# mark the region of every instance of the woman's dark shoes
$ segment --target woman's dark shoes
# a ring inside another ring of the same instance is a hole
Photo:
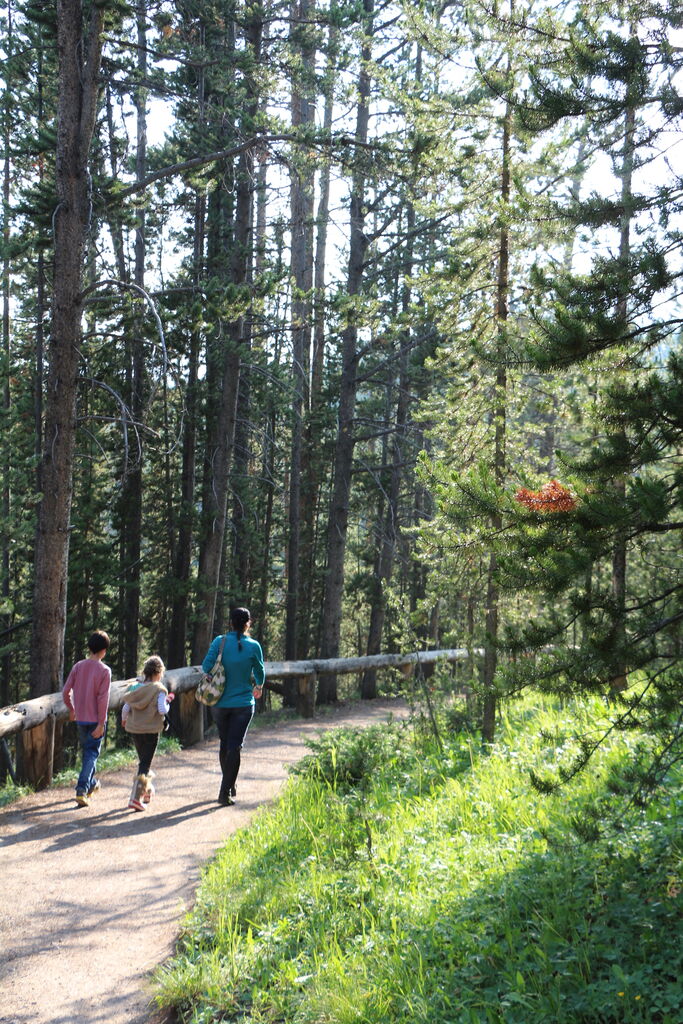
[[[218,797],[218,801],[219,805],[224,806],[232,806],[235,802],[232,796],[225,793],[226,792],[221,791]]]

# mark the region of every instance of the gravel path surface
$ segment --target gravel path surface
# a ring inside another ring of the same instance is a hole
[[[26,797],[0,812],[0,1024],[150,1024],[155,1018],[150,1002],[150,971],[171,954],[182,916],[191,905],[203,865],[235,830],[248,824],[256,809],[276,797],[287,777],[287,767],[306,754],[305,740],[325,730],[346,725],[362,726],[407,713],[401,701],[386,700],[340,709],[314,721],[293,720],[253,730],[247,736],[238,783],[238,802],[227,809],[216,804],[219,781],[217,739],[155,759],[157,793],[145,814],[126,809],[133,774],[129,768],[102,775],[102,787],[86,809],[76,807],[72,789],[54,788]]]

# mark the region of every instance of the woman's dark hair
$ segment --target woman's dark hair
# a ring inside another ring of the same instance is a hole
[[[244,633],[247,626],[251,620],[251,616],[249,610],[243,607],[238,607],[231,610],[230,620],[233,627],[238,635],[238,649],[242,651],[242,647],[240,638]]]

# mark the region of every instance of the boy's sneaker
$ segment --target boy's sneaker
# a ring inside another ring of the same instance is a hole
[[[90,797],[101,788],[101,782],[97,779],[93,781],[91,786],[87,792],[87,796]]]
[[[137,811],[145,811],[145,806],[139,799],[131,798],[128,805],[129,809],[133,809]]]
[[[76,793],[76,799],[77,805],[81,807],[87,807],[89,804],[89,799],[87,793]]]

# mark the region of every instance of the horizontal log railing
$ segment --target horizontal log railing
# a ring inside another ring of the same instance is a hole
[[[0,740],[17,733],[17,770],[22,779],[39,788],[49,785],[53,774],[56,726],[68,719],[68,711],[62,699],[61,691],[24,701],[0,710]],[[316,683],[318,675],[355,673],[371,668],[396,668],[408,675],[418,666],[432,666],[439,662],[456,662],[480,653],[466,648],[414,652],[403,654],[383,654],[345,658],[265,662],[266,679],[297,679],[297,711],[304,717],[314,716]],[[167,670],[163,681],[177,696],[174,709],[181,741],[186,746],[201,741],[204,731],[203,706],[195,700],[194,693],[203,673],[199,666]],[[119,710],[123,705],[125,692],[132,680],[112,681],[109,705],[109,711]]]

